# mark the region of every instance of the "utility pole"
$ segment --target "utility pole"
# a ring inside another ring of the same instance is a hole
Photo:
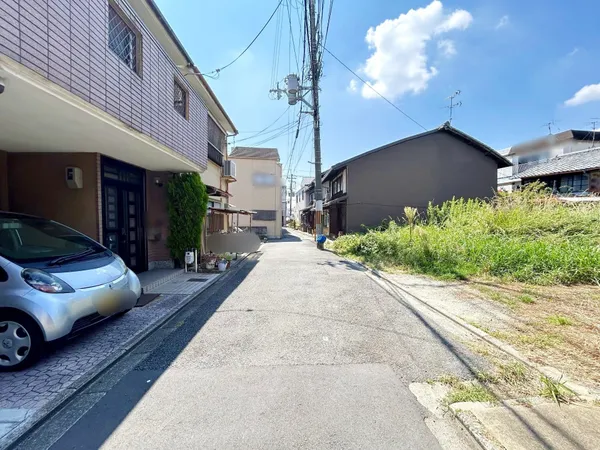
[[[446,98],[450,100],[450,105],[445,107],[449,109],[449,124],[451,125],[453,118],[453,112],[455,108],[462,106],[462,102],[460,101],[456,103],[454,103],[454,99],[461,94],[461,90],[457,90],[454,94]]]
[[[286,95],[289,105],[294,106],[300,101],[307,105],[311,111],[307,112],[313,116],[315,163],[315,191],[314,195],[315,201],[315,215],[316,235],[323,235],[322,212],[323,214],[323,195],[321,177],[320,117],[319,110],[319,82],[321,71],[320,63],[318,53],[319,48],[318,35],[316,23],[316,4],[315,0],[304,0],[304,5],[308,4],[310,69],[311,86],[301,86],[298,74],[290,74],[285,78],[286,85],[286,89],[280,89],[279,85],[274,89],[270,89],[270,94],[277,94],[273,97],[279,99]],[[312,104],[307,101],[304,97],[308,91],[311,91],[313,100]],[[322,249],[324,244],[318,244],[318,248]]]
[[[313,104],[314,149],[315,157],[315,218],[316,232],[317,236],[322,235],[323,233],[322,215],[323,211],[323,198],[321,174],[320,118],[319,109],[319,87],[320,67],[318,55],[318,39],[316,25],[316,13],[315,0],[308,0],[309,11],[310,41],[310,58]],[[319,248],[322,248],[322,244],[319,244]]]
[[[294,174],[290,174],[290,179],[289,198],[290,198],[289,205],[290,203],[289,210],[290,218],[293,218],[292,204],[294,192],[293,193],[294,180],[295,176]]]

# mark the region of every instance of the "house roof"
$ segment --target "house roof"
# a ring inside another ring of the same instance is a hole
[[[303,187],[310,184],[314,181],[314,177],[303,177],[301,180],[301,186]]]
[[[510,161],[490,147],[467,134],[453,127],[447,122],[435,129],[401,139],[369,151],[363,153],[332,166],[324,181],[328,178],[332,178],[337,175],[342,168],[354,161],[376,152],[410,141],[438,133],[442,132],[447,133],[471,146],[475,149],[494,159],[497,163],[499,168],[509,167],[513,165]]]
[[[230,159],[231,158],[258,159],[279,161],[280,160],[277,148],[269,148],[247,147],[234,147],[229,155]]]
[[[595,141],[599,140],[600,132],[596,132],[588,130],[567,130],[562,132],[546,136],[510,147],[508,155],[517,154],[522,152],[546,147],[546,146],[572,139],[579,141]]]
[[[522,172],[518,175],[521,179],[526,178],[531,178],[556,174],[578,172],[600,168],[600,148],[591,149],[580,151],[558,156],[545,163],[542,163]]]

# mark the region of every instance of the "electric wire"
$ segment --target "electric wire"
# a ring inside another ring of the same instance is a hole
[[[348,66],[343,62],[336,56],[327,48],[323,46],[323,49],[344,67],[363,83],[384,100],[407,118],[420,127],[424,130],[428,131],[424,126],[417,121],[389,100],[378,91],[369,83],[357,74]]]
[[[224,66],[202,75],[204,76],[208,76],[212,78],[211,75],[216,74],[218,77],[219,73],[233,64],[243,56],[247,51],[254,43],[266,28],[273,18],[279,9],[283,1],[284,0],[280,0],[275,9],[267,21],[263,26],[258,33],[254,38],[242,52],[233,60],[229,63]]]

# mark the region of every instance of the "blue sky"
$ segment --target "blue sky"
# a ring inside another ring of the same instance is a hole
[[[591,117],[600,117],[600,63],[596,50],[600,45],[594,1],[577,0],[568,4],[563,2],[500,0],[417,1],[375,0],[367,2],[335,0],[327,47],[351,68],[371,82],[398,106],[428,129],[438,126],[447,120],[446,97],[460,88],[463,106],[456,111],[454,125],[498,150],[546,134],[545,122],[556,121],[555,131],[573,128],[586,129]],[[423,130],[382,100],[363,90],[363,84],[326,53],[324,60],[324,76],[321,83],[323,168],[357,154]],[[223,0],[219,1],[157,0],[159,7],[201,71],[208,72],[229,62],[239,54],[255,35],[275,8],[278,0]],[[274,63],[277,20],[273,20],[249,51],[215,80],[207,79],[240,131],[239,140],[265,128],[287,109],[286,100],[270,100],[271,80],[281,80],[296,67],[294,55],[289,49],[289,27],[287,9],[283,9],[281,43],[277,67]],[[308,175],[312,168],[312,140],[301,154],[302,141],[308,140],[309,128],[302,130],[292,163],[298,175]],[[261,145],[278,147],[283,164],[287,162],[291,147],[291,136],[287,134]],[[283,0],[290,8],[296,45],[299,34],[295,8],[301,0]],[[296,106],[273,127],[283,126],[297,117]],[[242,145],[260,143],[261,136],[238,143]]]

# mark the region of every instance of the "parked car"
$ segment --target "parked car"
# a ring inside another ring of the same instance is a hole
[[[128,268],[120,257],[88,237],[57,222],[23,214],[0,212],[0,371],[17,370],[33,364],[42,354],[46,343],[65,337],[117,314],[123,314],[132,309],[141,295],[141,287],[137,276]]]

